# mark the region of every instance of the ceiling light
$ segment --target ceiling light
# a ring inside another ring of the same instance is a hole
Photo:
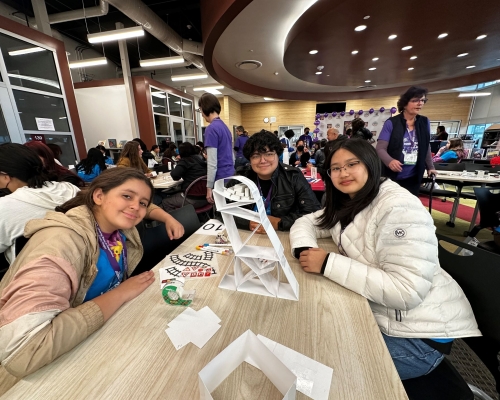
[[[175,64],[179,64],[184,62],[184,58],[181,56],[178,56],[174,57],[168,57],[160,58],[145,60],[140,60],[140,66],[143,67],[147,67],[165,65]]]
[[[194,86],[193,91],[202,91],[213,90],[217,90],[224,89],[224,86],[220,85],[213,85],[211,86],[205,86],[195,87]]]
[[[274,75],[278,75],[279,74],[276,70],[274,73]]]
[[[164,99],[166,98],[166,94],[162,92],[152,92],[151,95],[158,98]]]
[[[206,89],[205,91],[214,95],[220,95],[222,94],[219,90],[215,89]]]
[[[376,57],[372,59],[372,61],[376,61],[380,59],[377,57]]]
[[[492,94],[488,92],[470,92],[468,93],[460,93],[458,97],[469,97],[484,96],[488,96]]]
[[[412,46],[406,46],[401,49],[404,51],[408,50],[412,48]]]
[[[198,73],[200,74],[195,74],[177,75],[173,75],[171,76],[171,80],[175,82],[176,81],[192,80],[197,79],[204,79],[208,77],[208,75],[203,73]]]
[[[89,43],[97,43],[113,41],[136,37],[144,36],[144,31],[142,26],[135,26],[137,27],[119,29],[91,34],[88,34],[87,36]]]
[[[29,48],[18,50],[8,52],[9,55],[12,56],[27,54],[36,52],[45,51],[46,51],[46,49],[39,47],[31,47]]]
[[[417,58],[417,56],[412,56],[411,55],[410,60],[413,60]]]
[[[369,68],[370,71],[375,70],[377,69],[374,67],[371,68]]]
[[[368,15],[366,16],[362,19],[366,19],[365,20],[370,18],[370,16]]]
[[[97,58],[89,59],[77,61],[73,61],[69,63],[69,68],[71,69],[88,67],[102,65],[106,65],[107,61],[106,57],[101,57]]]
[[[358,54],[358,50],[355,50],[350,53],[354,55],[357,54]]]
[[[192,104],[190,103],[186,103],[182,102],[182,105],[185,106],[189,106]],[[181,104],[181,101],[176,101],[175,104]]]
[[[414,69],[415,68],[412,67],[408,68],[409,71],[414,70]]]
[[[476,40],[480,40],[485,38],[488,36],[484,34],[483,35],[479,35],[476,39]]]
[[[67,119],[67,117],[59,117],[59,119]]]
[[[358,31],[362,31],[366,29],[368,27],[365,25],[359,25],[361,26],[357,26],[354,30],[360,32]]]
[[[272,98],[264,97],[264,100],[267,101],[272,101],[275,99]]]
[[[440,39],[444,38],[448,36],[448,33],[443,33],[439,35],[438,38],[439,39]]]
[[[7,75],[12,78],[16,78],[18,79],[31,81],[43,84],[54,87],[59,89],[60,87],[58,82],[56,81],[50,80],[48,79],[29,76],[17,74],[9,73]]]
[[[323,74],[321,73],[323,72],[319,71],[314,74],[318,75]]]
[[[318,53],[318,50],[313,50],[309,51],[309,54],[313,55]]]
[[[463,57],[468,55],[470,53],[462,53],[458,55],[456,56],[458,57]]]
[[[372,80],[366,80],[363,82],[368,83],[372,82],[370,81]]]
[[[475,68],[475,65],[470,65],[472,66],[467,66],[466,69],[467,69]]]
[[[393,40],[393,39],[397,38],[397,35],[393,34],[388,37],[389,40]]]

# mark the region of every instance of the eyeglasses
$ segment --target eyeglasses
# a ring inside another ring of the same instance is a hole
[[[273,161],[277,153],[275,152],[267,152],[265,153],[256,153],[250,156],[250,160],[252,163],[256,163],[260,162],[263,157],[265,161]]]
[[[361,164],[361,161],[357,160],[359,161],[353,161],[348,163],[341,167],[332,167],[326,171],[329,177],[336,177],[340,175],[342,169],[344,169],[347,173],[351,173],[355,171]]]
[[[411,99],[410,102],[413,103],[418,103],[422,102],[422,103],[426,104],[428,100],[427,98],[421,99],[421,98],[419,99]]]

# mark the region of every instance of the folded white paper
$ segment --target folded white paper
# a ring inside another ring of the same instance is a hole
[[[247,362],[261,370],[284,396],[283,400],[290,400],[295,399],[296,393],[296,377],[257,337],[252,331],[247,330],[220,353],[199,372],[199,379],[200,399],[205,400],[213,400],[211,394],[243,361]]]

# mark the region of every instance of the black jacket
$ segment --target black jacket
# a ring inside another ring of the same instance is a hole
[[[309,184],[299,169],[279,162],[278,167],[273,174],[271,179],[272,181],[271,216],[282,218],[278,225],[279,230],[284,231],[289,231],[295,220],[305,215],[320,210],[320,205]],[[257,174],[249,167],[240,174],[257,183]],[[249,229],[249,221],[235,216],[235,221],[239,229]],[[227,186],[230,187],[241,182],[232,179]],[[254,203],[245,207],[249,209],[254,209]]]
[[[183,180],[181,187],[182,190],[184,190],[195,180],[200,177],[207,175],[207,164],[205,160],[200,159],[200,157],[193,156],[184,159],[180,159],[175,167],[171,172],[171,178],[177,181],[182,178]]]
[[[430,136],[428,117],[417,115],[415,123],[415,133],[418,140],[418,151],[416,167],[418,181],[421,181],[426,165],[426,158],[429,150]],[[399,160],[402,164],[404,160],[403,147],[403,140],[407,125],[402,113],[394,117],[390,118],[393,128],[387,150],[388,154],[394,159]],[[391,170],[382,163],[382,176],[388,177],[395,180],[398,173]]]

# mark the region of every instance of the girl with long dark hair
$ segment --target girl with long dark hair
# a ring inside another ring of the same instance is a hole
[[[91,148],[87,154],[87,158],[83,159],[80,163],[76,165],[77,174],[86,182],[91,182],[107,168],[106,165],[105,160],[100,150],[96,148]]]
[[[326,204],[324,209],[298,219],[290,230],[290,240],[293,253],[299,260],[304,271],[321,274],[344,287],[367,298],[375,318],[401,379],[415,378],[431,372],[451,349],[454,338],[480,335],[470,304],[458,284],[440,267],[438,257],[438,246],[433,219],[418,198],[397,184],[388,179],[381,178],[381,163],[374,148],[365,140],[357,138],[335,142],[325,161],[328,179],[325,180],[326,192]],[[331,237],[338,247],[338,253],[327,253],[317,245],[317,238]]]
[[[117,167],[130,167],[142,171],[146,176],[151,177],[151,171],[144,162],[142,158],[142,154],[143,152],[139,144],[135,141],[127,142],[123,148],[120,158],[117,164]]]

